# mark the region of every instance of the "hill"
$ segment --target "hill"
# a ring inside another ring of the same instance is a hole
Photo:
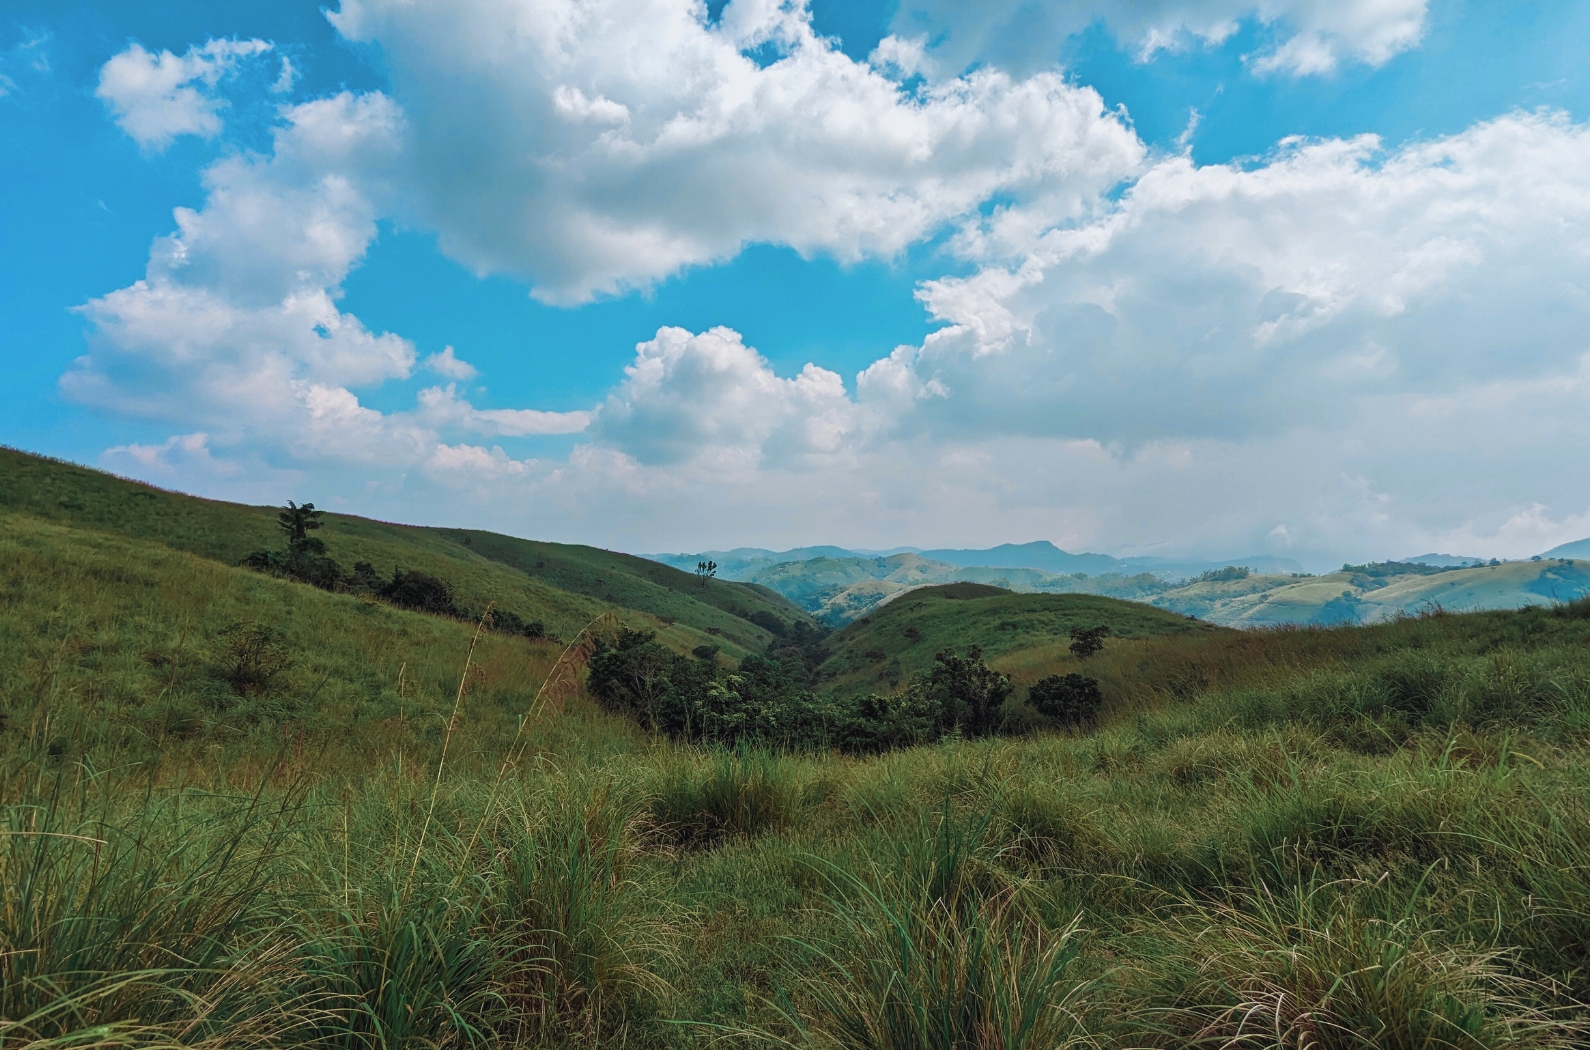
[[[592,619],[609,611],[661,632],[664,642],[683,650],[714,643],[734,657],[765,650],[767,643],[797,622],[813,622],[806,612],[767,589],[728,581],[701,582],[694,575],[641,558],[580,545],[541,543],[486,532],[398,525],[328,512],[319,533],[332,557],[345,566],[368,561],[380,572],[419,569],[453,582],[464,605],[480,610],[490,601],[525,618],[544,621],[555,633],[569,638]],[[174,493],[87,468],[0,448],[0,508],[80,529],[92,529],[152,542],[233,566],[252,550],[279,546],[278,508],[233,504]]]
[[[960,652],[972,645],[980,646],[991,666],[1002,667],[1013,660],[1030,663],[1038,653],[1055,668],[1076,669],[1067,649],[1070,628],[1109,625],[1113,641],[1217,632],[1221,629],[1140,603],[1082,594],[1019,594],[988,585],[963,583],[919,588],[886,603],[829,637],[826,647],[829,654],[816,671],[822,688],[840,693],[891,688],[911,674],[932,667],[934,654],[948,647]]]
[[[1544,560],[1551,558],[1590,559],[1590,538],[1563,544],[1543,553],[1540,557]]]
[[[1444,569],[1435,566],[1387,563],[1354,567],[1350,570],[1310,577],[1250,575],[1242,579],[1195,582],[1149,598],[1155,606],[1229,626],[1244,627],[1373,623],[1436,609],[1463,612],[1545,606],[1568,602],[1590,593],[1590,562],[1559,559]]]
[[[1017,682],[1013,715],[1038,677],[1079,669],[1103,690],[1097,722],[964,737],[879,754],[683,746],[591,701],[576,650],[263,575],[145,536],[148,500],[91,473],[65,496],[123,531],[0,508],[0,1044],[6,1047],[535,1046],[671,1050],[718,1042],[725,1030],[766,1045],[931,1046],[949,1017],[954,1046],[1295,1046],[1344,1032],[1343,1044],[1568,1050],[1583,1045],[1590,846],[1584,790],[1590,763],[1590,605],[1412,617],[1370,626],[1274,631],[1228,631],[1141,604],[959,584],[910,589],[833,636],[825,685],[876,689],[885,667],[924,668],[936,648],[981,644]],[[517,588],[515,600],[593,601],[553,585],[606,586],[612,573],[689,597],[616,556],[350,520],[337,545],[436,558],[478,588]],[[226,553],[259,508],[160,502],[191,543]],[[1387,602],[1399,589],[1490,577],[1361,565],[1344,584]],[[1104,651],[1081,666],[1064,650],[1070,625],[1113,626]],[[712,698],[729,717],[754,664],[722,671]],[[1218,600],[1312,584],[1226,576]],[[1539,564],[1565,578],[1584,563]],[[0,500],[28,503],[7,479]]]

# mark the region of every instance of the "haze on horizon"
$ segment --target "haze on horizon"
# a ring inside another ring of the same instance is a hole
[[[1590,534],[1590,6],[1563,1],[1506,7],[1445,0],[1177,0],[1129,9],[1085,0],[876,0],[361,0],[161,5],[19,0],[0,24],[0,152],[4,160],[0,441],[210,497],[274,503],[291,498],[385,519],[459,525],[641,552],[801,546],[972,548],[1045,539],[1069,551],[1194,558],[1269,553],[1313,566],[1433,552],[1518,559]]]

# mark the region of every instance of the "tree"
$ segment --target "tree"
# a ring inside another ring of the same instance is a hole
[[[1086,660],[1103,650],[1103,639],[1112,631],[1108,625],[1099,625],[1090,628],[1072,627],[1069,633],[1072,640],[1068,650],[1079,660]]]
[[[1066,726],[1077,726],[1092,724],[1103,702],[1103,695],[1096,680],[1076,673],[1071,673],[1064,676],[1052,675],[1038,681],[1031,687],[1027,703],[1040,713]]]
[[[704,586],[708,580],[715,577],[717,572],[718,567],[715,561],[708,560],[699,562],[695,571],[700,583]]]
[[[982,660],[981,647],[970,646],[965,657],[957,656],[948,648],[935,655],[936,666],[927,677],[928,686],[940,697],[944,728],[959,727],[972,737],[987,735],[995,729],[999,708],[1012,692],[1012,684],[1008,676],[987,667]]]
[[[300,554],[324,554],[324,542],[309,536],[309,532],[321,528],[322,524],[319,519],[323,513],[317,510],[311,501],[299,506],[289,499],[286,509],[280,512],[278,518],[279,527],[287,534],[289,556]]]

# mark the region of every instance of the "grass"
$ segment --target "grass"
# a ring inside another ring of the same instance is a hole
[[[696,750],[653,739],[590,703],[578,685],[579,649],[505,636],[251,573],[166,545],[8,511],[0,528],[0,1047],[46,1048],[603,1046],[1004,1047],[1565,1047],[1585,1045],[1590,960],[1590,611],[1583,606],[1404,619],[1374,627],[1236,633],[1117,604],[1042,606],[1047,640],[995,656],[1021,683],[1079,667],[1064,647],[1063,617],[1122,616],[1104,652],[1084,664],[1108,698],[1100,725],[1085,732],[957,741],[875,757]],[[925,645],[953,637],[959,609],[968,639],[1019,614],[976,591],[915,610]],[[283,664],[275,674],[236,675],[235,624],[267,628]]]
[[[490,602],[547,625],[560,636],[570,637],[592,619],[609,610],[657,630],[662,641],[686,652],[701,644],[717,644],[734,658],[765,649],[773,634],[748,618],[760,614],[784,625],[813,621],[807,613],[764,587],[719,581],[703,584],[692,574],[632,556],[580,545],[541,543],[485,532],[405,526],[328,513],[317,535],[345,569],[366,560],[386,575],[396,568],[424,571],[453,581],[463,604],[480,611]],[[231,566],[253,550],[282,547],[276,507],[256,507],[200,499],[10,449],[0,448],[0,512],[162,545]]]
[[[1211,625],[1138,603],[1081,594],[1015,594],[992,586],[962,583],[920,588],[892,601],[834,634],[828,644],[830,655],[817,671],[824,688],[837,691],[888,690],[910,675],[932,667],[934,653],[949,647],[961,652],[975,643],[997,667],[1018,666],[1023,659],[1046,669],[1068,654],[1070,628],[1110,625],[1112,638],[1126,639],[1219,633]]]

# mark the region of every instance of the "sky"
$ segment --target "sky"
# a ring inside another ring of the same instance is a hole
[[[7,0],[0,21],[0,442],[201,495],[260,503],[300,502],[392,520],[473,527],[638,552],[811,545],[967,547],[1047,539],[1068,550],[1171,557],[1292,556],[1312,568],[1430,552],[1523,558],[1590,532],[1590,3],[1454,0],[983,0],[317,0],[270,3]]]

